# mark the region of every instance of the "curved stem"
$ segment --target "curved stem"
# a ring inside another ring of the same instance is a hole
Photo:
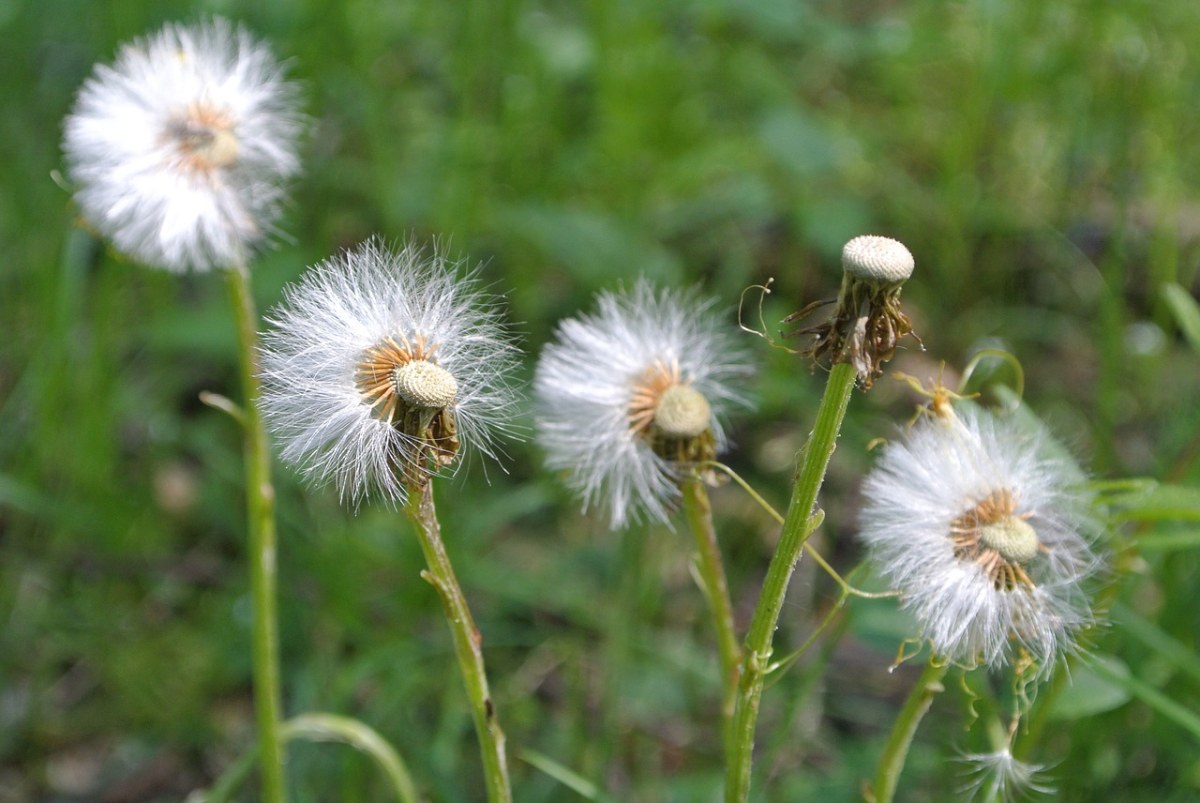
[[[801,454],[801,463],[782,530],[780,541],[772,558],[746,640],[733,734],[733,753],[730,758],[726,782],[726,803],[746,802],[749,793],[754,736],[765,675],[771,657],[773,637],[789,583],[806,541],[820,521],[813,515],[816,498],[824,478],[856,379],[856,370],[850,363],[838,363],[832,367],[813,430]]]
[[[900,775],[905,764],[911,742],[921,720],[931,705],[934,697],[944,689],[940,681],[948,670],[949,664],[940,664],[932,659],[923,671],[896,720],[878,767],[874,785],[874,803],[892,803]]]
[[[419,803],[418,792],[405,764],[398,753],[378,732],[356,719],[328,713],[308,713],[291,718],[283,723],[283,735],[285,739],[303,738],[312,741],[341,742],[373,757],[384,772],[401,803]]]
[[[694,537],[702,586],[710,607],[718,644],[721,673],[722,702],[721,707],[722,739],[726,759],[730,757],[733,718],[735,713],[741,658],[741,651],[736,632],[732,606],[718,540],[713,525],[711,507],[708,494],[702,480],[697,477],[691,477],[682,483],[683,505],[688,523]]]
[[[371,756],[385,773],[400,803],[420,803],[418,792],[405,763],[396,750],[376,731],[364,723],[352,718],[326,713],[310,713],[297,716],[281,723],[280,736],[285,744],[294,739],[305,739],[317,742],[341,742]],[[255,745],[235,761],[200,799],[205,803],[225,803],[233,799],[234,794],[250,773],[260,755]]]
[[[505,739],[489,691],[482,650],[482,635],[476,626],[443,544],[429,477],[410,481],[406,512],[414,524],[428,567],[422,575],[438,592],[453,639],[455,650],[480,744],[488,801],[511,803],[512,799],[505,748]]]
[[[260,393],[257,346],[257,317],[247,269],[239,263],[228,270],[230,296],[238,334],[240,370],[245,399],[242,421],[244,428],[245,478],[249,550],[253,603],[253,665],[256,715],[261,756],[262,800],[266,803],[283,803],[286,797],[283,766],[284,756],[279,730],[281,702],[276,594],[276,530],[274,510],[275,495],[270,473],[270,456],[266,433],[258,405]]]
[[[812,545],[805,541],[803,548],[837,585],[838,584],[844,596],[852,596],[869,599],[897,598],[901,593],[896,591],[884,592],[866,592],[854,587],[826,561]],[[720,470],[732,479],[781,526],[784,522],[784,517],[775,510],[749,483],[730,467],[722,463],[714,461],[707,461],[702,465]],[[852,576],[858,567],[854,567],[848,574]],[[839,605],[843,603],[844,599],[839,601]]]
[[[814,629],[800,646],[782,659],[773,662],[767,669],[768,673],[778,672],[784,670],[796,661],[809,650],[832,623],[845,605],[850,595],[844,588],[829,610]]]

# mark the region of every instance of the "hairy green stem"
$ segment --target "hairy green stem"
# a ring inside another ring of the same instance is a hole
[[[896,720],[879,763],[873,789],[875,803],[892,803],[900,775],[904,767],[912,740],[921,720],[931,705],[934,697],[944,689],[941,682],[950,665],[931,660],[923,671]]]
[[[734,725],[732,750],[726,776],[726,803],[743,803],[748,799],[756,724],[765,677],[770,662],[774,634],[790,580],[808,538],[819,523],[819,517],[814,516],[814,506],[832,454],[856,379],[856,369],[849,363],[836,363],[831,370],[813,429],[802,452],[792,495],[782,528],[781,537],[768,569],[745,643]]]
[[[733,610],[718,540],[714,529],[710,502],[706,487],[700,478],[692,477],[682,483],[683,505],[688,524],[694,536],[700,577],[710,607],[719,650],[722,696],[721,712],[722,740],[726,760],[730,757],[733,719],[735,714],[741,659],[740,645],[736,634]]]
[[[260,395],[257,328],[258,320],[247,269],[242,263],[228,269],[230,297],[234,313],[239,344],[239,364],[245,400],[243,415],[246,503],[247,507],[249,554],[253,603],[253,664],[255,705],[261,761],[262,800],[266,803],[285,802],[284,757],[280,734],[281,702],[276,594],[276,555],[275,494],[271,479],[269,446],[258,403]]]
[[[456,654],[480,744],[488,800],[492,803],[512,801],[505,748],[505,738],[489,691],[482,650],[482,635],[476,626],[443,544],[432,492],[432,483],[427,476],[410,482],[406,512],[415,527],[429,569],[421,574],[438,592],[453,639]]]

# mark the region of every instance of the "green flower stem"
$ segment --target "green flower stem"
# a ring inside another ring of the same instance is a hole
[[[683,505],[688,524],[695,539],[700,577],[711,611],[718,644],[721,674],[722,702],[721,706],[722,738],[726,758],[730,757],[733,719],[735,715],[741,659],[741,651],[736,632],[732,606],[718,540],[714,529],[710,502],[706,487],[700,477],[691,477],[682,483]]]
[[[892,803],[900,775],[903,769],[912,740],[921,720],[931,705],[934,697],[944,689],[941,682],[950,665],[931,660],[922,673],[896,720],[878,767],[873,790],[875,803]]]
[[[246,500],[253,609],[253,650],[254,693],[261,761],[262,800],[266,803],[282,803],[286,800],[283,761],[284,757],[279,729],[281,714],[276,596],[276,533],[274,509],[275,496],[270,473],[270,454],[265,430],[258,405],[260,395],[257,328],[258,319],[246,266],[238,264],[228,270],[230,296],[238,332],[240,369],[245,401],[243,415]]]
[[[819,524],[820,518],[814,515],[814,508],[856,380],[856,369],[848,363],[836,363],[831,370],[812,433],[801,454],[801,463],[783,526],[780,541],[771,561],[746,639],[734,725],[732,752],[729,761],[726,783],[726,803],[744,803],[749,795],[754,737],[764,681],[772,653],[773,638],[790,579],[808,538]]]
[[[488,800],[494,803],[512,801],[505,748],[505,739],[489,691],[481,645],[483,637],[474,622],[465,597],[459,585],[442,541],[432,491],[432,483],[427,476],[410,482],[406,512],[415,526],[428,567],[421,575],[438,591],[453,638],[456,654],[480,743]]]

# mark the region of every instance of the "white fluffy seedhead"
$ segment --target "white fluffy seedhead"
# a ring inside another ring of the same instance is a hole
[[[113,66],[100,65],[82,87],[65,125],[64,148],[70,179],[77,187],[75,196],[85,219],[124,252],[147,264],[177,271],[230,267],[245,261],[248,252],[272,232],[285,196],[285,181],[299,172],[296,143],[301,127],[296,88],[282,78],[282,69],[267,47],[243,30],[220,19],[194,26],[168,25],[154,35],[123,45]]]
[[[631,290],[599,294],[596,312],[563,321],[540,357],[535,378],[538,440],[545,450],[549,467],[565,472],[566,483],[583,498],[584,507],[601,506],[615,529],[642,518],[666,522],[678,497],[683,466],[661,454],[664,439],[675,444],[700,443],[717,452],[727,445],[722,420],[730,407],[748,404],[743,392],[744,380],[752,371],[742,350],[733,343],[728,326],[712,312],[713,301],[702,299],[693,291],[658,290],[643,278]]]
[[[478,290],[475,272],[462,272],[439,252],[426,253],[412,244],[396,252],[375,239],[315,266],[296,284],[286,290],[283,303],[270,313],[262,349],[263,413],[287,463],[298,467],[313,484],[335,484],[343,500],[356,503],[373,494],[393,503],[404,501],[406,480],[416,472],[428,472],[428,448],[443,465],[461,465],[455,457],[459,445],[495,457],[497,433],[510,433],[518,397],[510,382],[517,354],[502,322],[497,298]],[[405,414],[414,410],[439,413],[416,417],[435,429],[430,432],[404,432]]]
[[[859,524],[874,567],[901,595],[903,607],[912,612],[937,655],[961,665],[994,667],[1015,661],[1020,649],[1047,673],[1061,654],[1075,649],[1077,632],[1092,622],[1087,585],[1100,566],[1092,549],[1101,529],[1091,513],[1082,475],[1041,428],[1030,429],[967,404],[946,417],[922,417],[902,439],[889,444],[863,485],[864,506]]]

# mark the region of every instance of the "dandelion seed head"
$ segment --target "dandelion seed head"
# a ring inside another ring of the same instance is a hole
[[[192,26],[168,25],[154,35],[123,45],[113,65],[99,65],[83,86],[64,125],[64,154],[83,217],[120,250],[145,263],[175,271],[232,267],[272,234],[285,196],[285,182],[300,171],[295,146],[301,127],[295,86],[284,80],[282,68],[265,45],[223,19]]]
[[[978,545],[983,552],[989,550],[996,553],[999,559],[1015,566],[1031,561],[1037,554],[1040,543],[1035,530],[1022,519],[1007,513],[992,521],[982,521],[977,524]]]
[[[850,240],[844,245],[842,253],[842,264],[845,272],[859,279],[895,284],[903,282],[911,276],[915,266],[915,261],[910,251],[901,242],[887,237],[875,235],[861,235]]]
[[[357,504],[372,495],[397,504],[405,500],[408,484],[444,467],[461,465],[460,447],[496,457],[498,434],[513,434],[512,420],[518,400],[510,378],[515,368],[516,351],[502,323],[496,299],[477,288],[477,272],[463,272],[436,249],[428,254],[412,244],[396,251],[374,239],[314,267],[296,284],[286,290],[283,303],[267,316],[271,326],[262,339],[263,413],[286,463],[296,466],[312,484],[335,484],[343,500]]]
[[[704,396],[689,385],[676,384],[669,387],[664,391],[658,401],[654,414],[653,423],[666,437],[682,439],[698,437],[709,428],[712,415],[711,408]]]
[[[733,342],[713,309],[713,301],[700,298],[694,291],[660,290],[641,279],[631,290],[599,294],[596,312],[563,321],[539,360],[535,378],[538,437],[551,468],[564,471],[567,484],[582,497],[585,510],[595,505],[604,509],[614,529],[644,518],[666,522],[680,495],[679,482],[694,465],[711,459],[728,445],[722,420],[731,408],[747,404],[739,385],[751,372],[743,352]]]
[[[457,382],[451,374],[433,363],[423,360],[413,360],[394,368],[392,375],[393,387],[398,397],[412,406],[427,409],[436,409],[451,405],[457,397]]]
[[[864,505],[859,525],[873,564],[896,590],[939,656],[965,666],[1019,664],[1025,652],[1042,672],[1049,672],[1059,655],[1077,649],[1077,633],[1092,622],[1087,586],[1101,567],[1093,549],[1101,528],[1090,511],[1090,497],[1083,487],[1083,475],[1041,427],[1030,428],[967,404],[945,415],[921,417],[901,439],[889,444],[863,485]]]

